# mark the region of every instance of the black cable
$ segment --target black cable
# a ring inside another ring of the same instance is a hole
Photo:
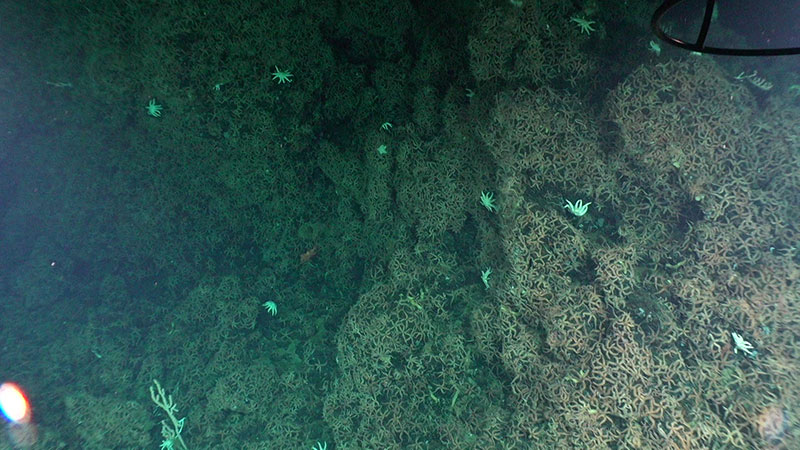
[[[710,54],[738,56],[776,56],[800,54],[800,47],[796,47],[769,49],[749,49],[727,48],[705,46],[705,42],[710,25],[715,0],[706,0],[706,7],[701,28],[695,43],[690,43],[667,35],[662,28],[660,22],[664,15],[672,8],[685,0],[665,0],[656,10],[651,20],[651,27],[654,34],[668,44],[691,51]]]

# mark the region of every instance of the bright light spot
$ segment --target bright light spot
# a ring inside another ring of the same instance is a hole
[[[0,385],[0,410],[7,419],[16,423],[24,423],[30,420],[30,407],[27,399],[21,388],[13,383],[7,382]]]

